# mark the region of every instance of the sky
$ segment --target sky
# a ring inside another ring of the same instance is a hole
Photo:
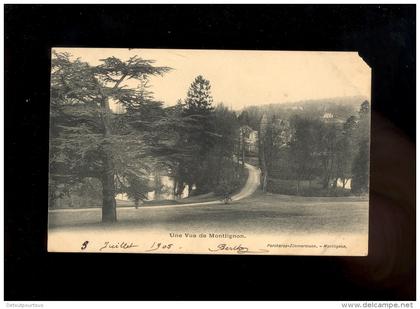
[[[156,61],[154,65],[172,67],[171,71],[163,76],[158,76],[150,78],[151,90],[154,94],[154,98],[163,102],[167,106],[176,104],[177,100],[185,98],[189,87],[196,76],[201,75],[210,81],[212,95],[215,103],[222,103],[236,110],[252,105],[295,102],[303,100],[330,98],[348,96],[363,96],[370,99],[371,76],[371,68],[358,56],[357,52],[312,52],[290,51],[251,51],[151,49],[71,48],[55,48],[56,51],[69,53],[92,65],[97,65],[101,63],[100,59],[113,56],[125,60],[132,56],[136,55],[144,59],[152,59]],[[135,86],[134,81],[130,81],[127,86]]]

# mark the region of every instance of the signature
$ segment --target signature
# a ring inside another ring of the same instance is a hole
[[[222,243],[222,244],[217,245],[217,247],[212,249],[212,248],[207,249],[212,252],[223,251],[233,251],[239,254],[250,253],[265,253],[270,251],[266,249],[258,249],[257,251],[249,250],[249,248],[247,247],[242,246],[242,244],[232,246],[225,244]]]
[[[104,249],[128,249],[136,247],[138,247],[138,245],[131,243],[133,242],[128,243],[123,241],[123,242],[110,243],[109,241],[105,241],[103,247],[102,247],[98,250],[101,251]]]

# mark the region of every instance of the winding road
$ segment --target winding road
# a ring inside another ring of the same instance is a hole
[[[260,170],[254,166],[247,163],[245,163],[245,167],[247,168],[249,173],[247,181],[241,191],[232,197],[232,200],[236,201],[239,200],[243,199],[250,196],[251,195],[257,190],[260,184]]]
[[[241,200],[250,196],[258,189],[260,182],[260,170],[254,166],[247,163],[245,163],[245,166],[248,170],[248,178],[242,190],[233,196],[232,195],[232,200],[235,201]],[[139,207],[138,210],[145,209],[168,208],[172,208],[187,207],[203,205],[217,204],[221,203],[220,198],[216,200],[203,202],[190,203],[171,205],[165,205],[143,206]],[[94,207],[96,208],[70,209],[59,209],[49,210],[50,213],[73,212],[94,211],[101,211],[101,207]],[[135,209],[133,205],[132,207],[117,207],[118,212],[126,210]]]

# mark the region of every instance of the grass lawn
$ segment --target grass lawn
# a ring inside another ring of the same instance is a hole
[[[118,210],[118,223],[104,224],[100,223],[101,214],[99,210],[90,210],[82,212],[49,213],[49,224],[51,231],[58,229],[99,229],[105,231],[119,230],[142,231],[165,230],[173,232],[187,230],[193,232],[208,230],[216,232],[230,232],[271,234],[280,233],[366,233],[368,228],[368,202],[366,198],[356,197],[299,197],[256,192],[253,196],[230,204],[200,205],[169,208],[123,209]]]

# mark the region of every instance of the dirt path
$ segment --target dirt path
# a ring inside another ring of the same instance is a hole
[[[260,182],[260,170],[254,166],[247,163],[245,163],[245,166],[248,170],[248,178],[242,190],[233,196],[232,197],[232,201],[237,201],[245,198],[250,196],[258,189]],[[169,208],[188,207],[202,205],[219,204],[222,202],[219,200],[215,200],[213,201],[201,202],[184,204],[168,205],[140,206],[138,210],[144,209],[157,208]],[[59,209],[49,210],[50,213],[61,212],[77,212],[101,210],[100,206],[95,208],[73,209]],[[135,208],[134,206],[132,207],[117,207],[118,212]]]

